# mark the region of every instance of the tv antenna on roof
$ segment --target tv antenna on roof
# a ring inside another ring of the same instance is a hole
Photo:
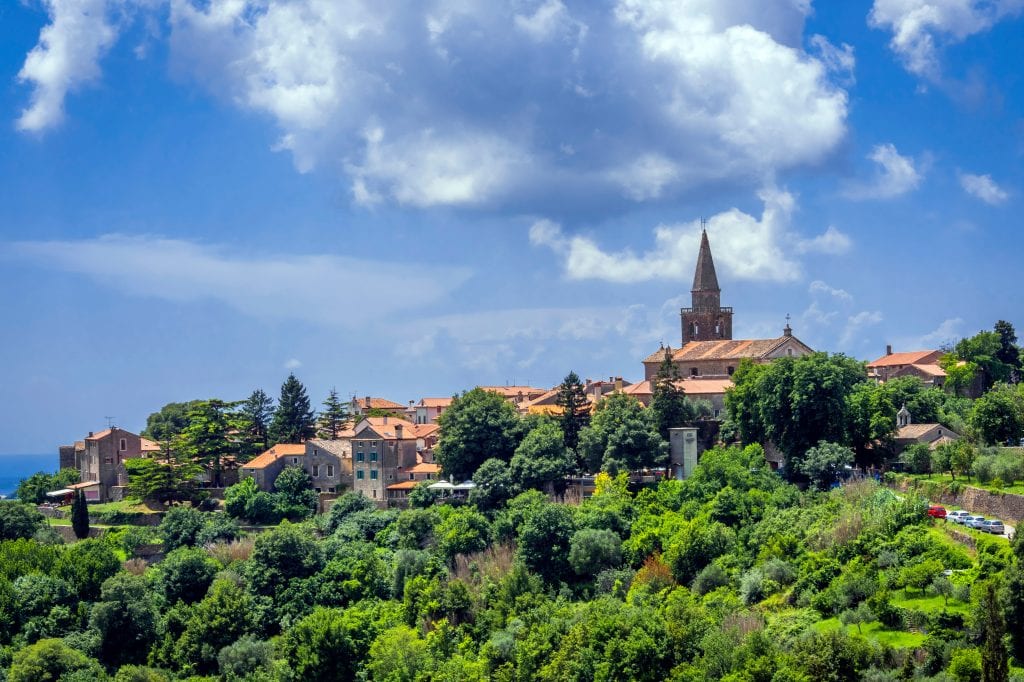
[[[106,419],[107,423],[107,427],[108,429],[112,428],[115,417],[109,416],[105,416],[104,418]]]

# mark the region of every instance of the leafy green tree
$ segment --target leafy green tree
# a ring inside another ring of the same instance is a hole
[[[952,449],[948,443],[941,443],[931,453],[930,469],[934,473],[943,473],[948,472],[955,479],[955,471],[952,465]]]
[[[718,522],[708,522],[704,519],[695,519],[692,521],[679,523],[679,529],[669,537],[665,545],[664,560],[670,566],[673,576],[678,583],[689,584],[708,565],[715,559],[728,553],[735,544],[735,533],[729,528]]]
[[[872,622],[875,618],[867,603],[863,602],[855,608],[846,610],[840,613],[839,618],[840,622],[845,626],[854,625],[856,626],[859,634],[862,633],[862,624]]]
[[[1021,362],[1020,349],[1017,345],[1017,336],[1014,328],[1012,324],[1003,320],[998,320],[994,326],[994,332],[999,336],[1000,346],[995,356],[999,361],[1015,370],[1021,370]]]
[[[554,422],[545,421],[530,431],[516,449],[509,466],[509,472],[513,481],[521,489],[535,488],[539,489],[563,491],[565,487],[565,478],[574,470],[574,462],[570,450],[565,446],[562,432]]]
[[[353,514],[360,512],[369,512],[375,510],[376,506],[370,499],[358,492],[349,491],[337,499],[330,507],[326,529],[333,533],[343,521]]]
[[[188,413],[192,407],[200,401],[194,401],[175,403],[168,403],[157,412],[150,414],[147,419],[146,426],[140,434],[144,437],[159,442],[174,440],[188,425],[189,421]]]
[[[668,445],[660,436],[654,423],[652,412],[643,408],[635,398],[623,393],[615,393],[598,402],[591,424],[581,433],[580,450],[589,471],[606,471],[614,474],[621,470],[634,470],[662,465],[667,459]]]
[[[101,588],[101,600],[93,604],[89,621],[91,629],[99,634],[99,658],[109,667],[114,668],[127,664],[140,664],[145,662],[150,645],[156,640],[159,616],[159,609],[145,577],[119,573],[106,580]]]
[[[239,404],[237,414],[241,436],[241,450],[240,454],[246,461],[268,448],[270,422],[274,413],[274,401],[261,389],[256,389],[248,398]]]
[[[277,408],[274,413],[269,429],[270,440],[274,443],[301,443],[315,436],[316,415],[311,406],[305,386],[291,373],[282,386]]]
[[[170,551],[182,546],[194,546],[197,542],[198,537],[203,528],[205,521],[205,514],[195,508],[181,506],[170,509],[161,522],[158,531],[163,541],[165,550]]]
[[[809,449],[799,463],[800,472],[821,490],[825,490],[838,480],[846,468],[852,466],[854,459],[854,454],[851,449],[838,444],[821,441],[814,447]]]
[[[788,473],[800,473],[799,463],[805,453],[820,441],[847,444],[851,442],[851,416],[850,397],[857,385],[866,380],[866,370],[862,363],[840,354],[832,355],[819,352],[797,358],[780,358],[761,368],[752,368],[751,363],[741,362],[733,377],[735,388],[726,394],[726,403],[732,420],[736,423],[745,442],[773,442],[787,455]]]
[[[273,657],[273,646],[271,642],[261,640],[253,635],[243,635],[240,639],[224,648],[219,653],[217,659],[220,672],[227,682],[240,682],[267,679],[272,679],[268,673],[272,669]],[[266,678],[260,676],[266,674]]]
[[[584,386],[577,374],[571,371],[559,386],[556,404],[562,409],[558,419],[565,447],[575,452],[577,451],[580,434],[590,421],[590,406],[584,391]]]
[[[0,501],[0,540],[11,540],[21,538],[31,538],[39,531],[46,527],[46,518],[31,505],[13,501]]]
[[[977,455],[977,451],[972,444],[965,440],[961,439],[948,444],[950,455],[950,469],[955,472],[965,476],[969,479]]]
[[[450,407],[439,417],[440,435],[435,451],[435,457],[445,473],[454,480],[463,480],[470,477],[486,459],[493,457],[505,461],[510,460],[518,444],[519,418],[513,406],[498,394],[477,387],[454,399]]]
[[[233,410],[239,404],[215,399],[195,401],[188,410],[188,424],[175,439],[175,449],[187,458],[209,464],[212,469],[212,483],[214,487],[221,487],[223,461],[225,457],[237,454],[238,448],[234,435],[241,425]]]
[[[926,474],[931,473],[931,451],[928,445],[923,443],[914,443],[907,447],[901,458],[908,470],[913,473],[922,474]]]
[[[376,638],[371,646],[366,668],[373,680],[388,680],[392,682],[415,682],[419,678],[419,673],[427,668],[432,659],[427,649],[427,645],[418,632],[405,625],[398,625],[383,632]]]
[[[481,551],[488,546],[490,538],[490,525],[486,517],[471,507],[462,507],[454,510],[444,518],[435,530],[438,552],[445,558],[450,561],[460,554],[470,554]]]
[[[76,492],[71,511],[71,520],[72,528],[76,538],[81,539],[87,538],[90,532],[89,519],[89,515],[86,498],[83,491],[80,489]]]
[[[339,434],[345,427],[349,420],[348,405],[340,399],[336,389],[332,388],[323,404],[324,408],[320,415],[320,426],[317,436],[325,439],[337,439]]]
[[[849,418],[849,441],[854,450],[856,463],[861,466],[879,465],[894,451],[894,438],[897,426],[897,412],[898,408],[891,391],[886,388],[887,384],[881,384],[871,381],[865,381],[854,386],[848,398]]]
[[[981,331],[975,336],[963,339],[957,343],[954,349],[954,354],[958,359],[975,365],[981,377],[983,390],[987,390],[997,383],[1009,381],[1014,368],[1014,364],[1008,364],[1000,358],[1008,352],[999,331]]]
[[[307,578],[318,572],[323,567],[323,558],[321,549],[314,540],[305,534],[300,528],[286,523],[257,537],[247,569],[247,575],[253,590],[257,594],[270,596],[286,588],[291,581]]]
[[[252,499],[258,494],[259,488],[254,479],[250,477],[245,477],[236,484],[229,487],[225,490],[224,498],[225,502],[225,511],[234,518],[245,518],[247,507]]]
[[[710,406],[707,402],[701,403],[688,399],[680,384],[681,378],[677,366],[666,353],[651,388],[653,393],[650,408],[653,412],[656,426],[662,438],[668,441],[670,428],[692,425],[699,417],[710,414]]]
[[[126,459],[124,463],[129,475],[128,493],[138,500],[149,500],[165,504],[172,501],[181,501],[194,499],[196,490],[196,477],[201,473],[202,467],[190,461],[178,461],[170,448],[165,451],[162,460],[145,458]]]
[[[158,565],[156,582],[162,592],[167,604],[172,605],[180,601],[189,604],[200,601],[206,594],[219,569],[217,563],[203,550],[190,547],[180,547],[169,552],[164,560]]]
[[[1015,443],[1024,435],[1024,396],[1016,387],[1005,384],[1001,384],[994,387],[975,401],[968,418],[971,427],[987,444],[996,444],[1009,441]]]
[[[144,666],[132,665],[127,665],[120,668],[113,679],[113,682],[174,682],[174,680],[168,672],[154,668]]]
[[[622,542],[619,536],[611,530],[603,529],[586,528],[576,531],[571,538],[568,558],[570,564],[578,576],[593,577],[603,570],[616,567],[622,563]]]
[[[477,487],[470,492],[469,501],[483,511],[490,512],[499,509],[519,491],[513,479],[510,469],[509,464],[496,458],[491,458],[484,461],[473,475],[472,479]]]
[[[100,596],[101,587],[106,580],[118,572],[121,567],[121,561],[110,546],[100,540],[88,539],[77,542],[66,549],[59,558],[55,570],[56,575],[68,581],[81,599],[93,601]]]
[[[11,666],[7,674],[7,682],[35,682],[67,680],[75,673],[82,672],[89,674],[85,679],[103,679],[104,675],[99,663],[67,645],[59,639],[44,639],[15,652]]]
[[[20,481],[14,496],[21,502],[36,504],[40,504],[47,501],[46,493],[64,488],[79,481],[79,472],[73,468],[65,468],[54,474],[50,474],[43,472],[38,472]]]
[[[252,634],[256,628],[255,617],[255,602],[248,592],[233,580],[226,577],[215,580],[205,598],[187,611],[180,612],[184,618],[184,628],[171,649],[170,656],[185,674],[209,674],[217,670],[217,656],[222,649],[247,634]]]
[[[362,654],[352,636],[349,623],[340,609],[317,608],[287,631],[283,637],[280,646],[297,682],[332,682],[336,680],[355,679]]]
[[[292,520],[300,520],[312,516],[316,511],[318,503],[318,497],[312,486],[312,480],[301,466],[288,466],[278,475],[274,485],[278,498],[278,506],[282,515]]]
[[[434,505],[441,495],[440,491],[430,488],[437,481],[429,480],[422,480],[408,493],[408,499],[410,507],[418,509],[423,509],[428,508]]]
[[[518,553],[528,568],[542,577],[546,582],[553,584],[568,580],[572,574],[572,568],[568,560],[571,538],[576,529],[572,511],[564,505],[546,503],[531,511],[525,519],[519,534]]]

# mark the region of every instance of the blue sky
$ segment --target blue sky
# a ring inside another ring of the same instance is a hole
[[[790,313],[795,334],[813,347],[872,360],[890,343],[902,350],[933,347],[1006,319],[1023,325],[1020,274],[1024,88],[1018,68],[1024,49],[1024,0],[884,0],[843,2],[712,0],[436,0],[383,3],[318,0],[29,0],[0,6],[0,262],[0,297],[8,313],[0,337],[0,452],[45,452],[114,420],[133,430],[165,402],[210,397],[240,399],[259,386],[273,395],[292,369],[319,403],[330,389],[403,401],[507,382],[554,385],[571,369],[585,377],[642,376],[640,360],[661,342],[679,344],[678,308],[688,301],[702,215],[707,219],[725,304],[734,306],[736,338],[775,337]]]

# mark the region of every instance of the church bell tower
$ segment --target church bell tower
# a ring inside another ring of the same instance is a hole
[[[702,233],[691,294],[691,308],[681,308],[682,336],[683,345],[691,341],[732,340],[732,307],[721,307],[721,292],[718,282],[706,229]]]

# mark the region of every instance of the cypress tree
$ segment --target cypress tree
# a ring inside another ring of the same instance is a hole
[[[328,396],[323,403],[324,409],[321,414],[320,421],[320,427],[317,434],[319,438],[330,439],[336,439],[339,432],[343,429],[349,418],[348,411],[346,404],[340,400],[336,389],[332,388]]]
[[[586,427],[590,419],[590,406],[586,398],[583,385],[577,374],[571,371],[565,378],[559,388],[556,404],[563,409],[560,419],[564,445],[576,454],[578,448],[580,432]]]
[[[981,653],[982,673],[981,682],[1007,682],[1009,678],[1008,654],[1005,642],[1006,624],[1000,597],[995,584],[990,581],[985,584],[984,589],[979,607],[983,621],[981,625],[982,633]]]
[[[315,433],[315,412],[312,410],[305,386],[291,373],[287,380],[282,384],[280,398],[269,429],[270,438],[273,443],[300,443],[313,437]]]
[[[79,489],[72,504],[71,515],[72,528],[76,538],[83,539],[89,537],[89,520],[87,502],[83,491]]]

